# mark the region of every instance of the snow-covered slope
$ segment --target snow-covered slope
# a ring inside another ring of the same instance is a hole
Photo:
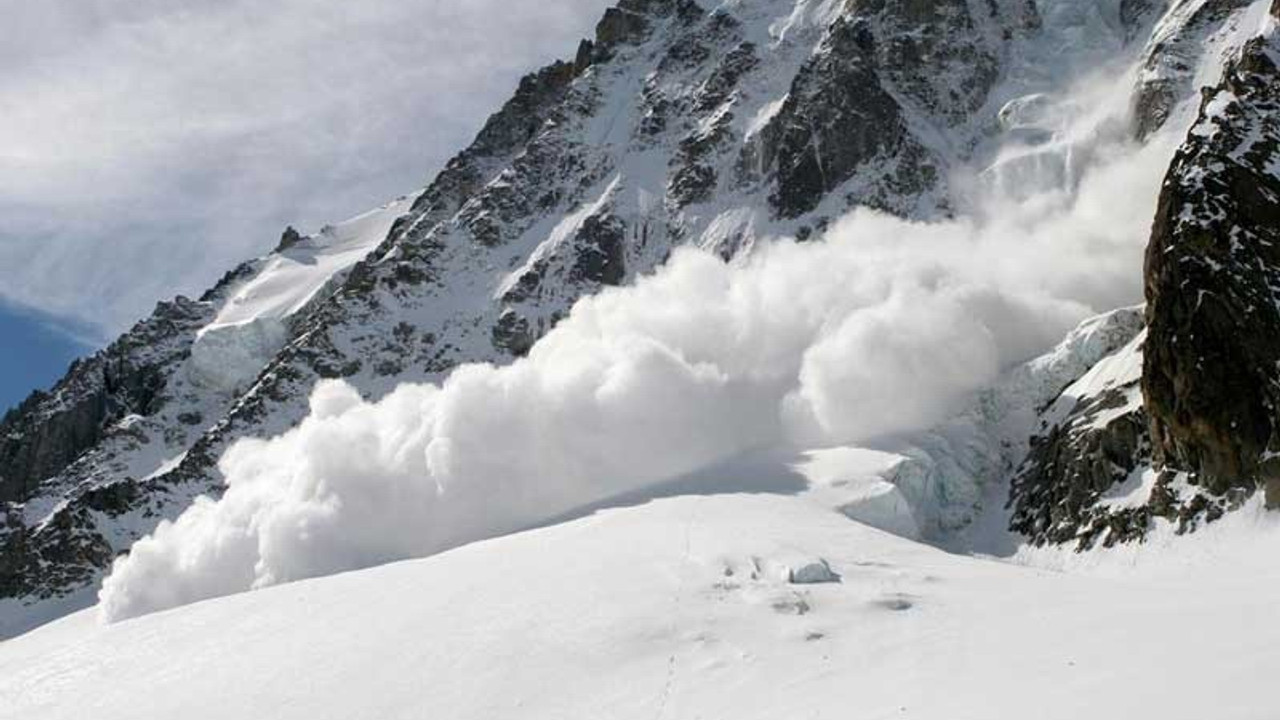
[[[190,373],[194,382],[228,394],[245,388],[292,336],[286,323],[316,299],[325,288],[339,285],[345,272],[368,255],[385,238],[393,223],[408,211],[412,203],[411,198],[402,198],[342,223],[328,226],[312,237],[291,237],[274,253],[258,261],[255,271],[225,289],[225,299],[213,321],[200,328],[192,348]]]
[[[1065,356],[1006,384],[1008,370],[1052,347],[1078,320],[1140,299],[1141,251],[1167,160],[1196,111],[1196,82],[1210,82],[1261,22],[1266,3],[1223,0],[1020,0],[850,3],[833,0],[621,0],[573,58],[530,75],[475,139],[421,194],[307,239],[287,235],[279,252],[235,270],[199,302],[181,301],[67,380],[53,399],[38,398],[4,425],[0,489],[7,520],[0,536],[0,624],[9,632],[88,600],[111,559],[159,526],[160,549],[127,566],[128,588],[154,593],[146,608],[438,551],[624,491],[644,489],[756,447],[850,446],[888,454],[852,515],[948,546],[986,546],[965,527],[994,507],[1039,420],[1034,411],[1136,331],[1120,312],[1092,346],[1087,328],[1067,340],[1100,353]],[[166,557],[186,572],[222,566],[231,573],[172,594]],[[220,504],[207,500],[170,527],[198,495],[222,495],[228,480],[235,496]],[[360,512],[379,519],[382,528],[347,525]],[[314,405],[307,403],[317,380],[335,378]],[[201,517],[230,525],[203,536]],[[395,480],[367,497],[372,477]],[[612,291],[656,272],[639,290]],[[285,434],[269,444],[236,441]]]
[[[47,395],[35,395],[0,425],[0,457],[6,461],[1,485],[7,494],[0,537],[0,635],[7,635],[87,601],[102,567],[177,507],[186,507],[198,493],[193,488],[169,487],[156,480],[179,464],[194,441],[228,410],[291,336],[296,317],[340,282],[350,268],[384,238],[392,224],[412,203],[403,198],[305,238],[289,230],[277,251],[239,266],[197,301],[181,298],[158,306],[154,314],[100,354],[72,366],[68,376]]]
[[[438,556],[215,600],[104,627],[89,610],[0,645],[0,718],[7,720],[270,717],[278,720],[344,718],[637,718],[754,719],[831,717],[1001,720],[1158,717],[1167,720],[1265,720],[1275,716],[1270,667],[1280,632],[1269,620],[1280,597],[1280,527],[1254,507],[1203,535],[1180,542],[1159,538],[1131,553],[1095,559],[1094,567],[1073,567],[1054,554],[1030,558],[1030,565],[948,554],[853,523],[810,496],[763,492],[663,499],[470,546]]]
[[[237,269],[200,301],[178,300],[8,420],[0,447],[7,514],[0,557],[0,628],[7,635],[92,602],[93,583],[119,550],[97,606],[0,643],[0,719],[41,717],[926,718],[1274,718],[1269,663],[1280,635],[1267,620],[1280,598],[1278,480],[1222,470],[1237,461],[1273,466],[1276,310],[1278,0],[899,2],[622,0],[573,59],[535,73],[425,192],[306,239],[288,232],[276,253]],[[40,439],[67,440],[61,452],[39,454]]]

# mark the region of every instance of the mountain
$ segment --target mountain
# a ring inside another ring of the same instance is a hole
[[[305,421],[316,381],[340,379],[373,402],[407,383],[441,383],[459,364],[514,364],[569,315],[576,301],[651,276],[682,247],[698,248],[731,264],[749,263],[781,236],[815,244],[837,234],[850,210],[868,208],[917,223],[958,223],[996,207],[985,196],[1017,200],[1078,192],[1087,173],[1115,154],[1149,152],[1170,175],[1147,210],[1141,191],[1130,202],[1155,223],[1145,276],[1146,309],[1115,310],[1124,292],[1078,291],[1063,330],[1098,312],[1059,344],[1019,346],[996,378],[933,427],[882,442],[890,457],[869,493],[842,503],[850,517],[945,546],[986,549],[1011,538],[1082,548],[1144,538],[1168,518],[1188,530],[1243,505],[1267,472],[1276,352],[1268,343],[1276,188],[1273,42],[1265,3],[1221,0],[843,2],[839,0],[741,0],[714,6],[687,0],[621,0],[572,58],[533,73],[426,189],[312,236],[286,231],[276,252],[237,267],[201,298],[169,301],[99,354],[77,363],[51,392],[34,395],[0,422],[0,625],[7,635],[90,603],[112,560],[201,497],[225,492],[220,457],[240,438],[275,436]],[[1099,68],[1124,79],[1122,97],[1090,95]],[[583,497],[571,496],[553,507],[569,511]]]
[[[1162,187],[1145,261],[1146,330],[1123,351],[1099,366],[1044,413],[1042,432],[1022,473],[1013,482],[1014,528],[1038,543],[1075,543],[1081,548],[1142,539],[1160,519],[1187,532],[1240,506],[1262,486],[1269,506],[1277,504],[1274,469],[1276,354],[1271,342],[1276,319],[1274,245],[1280,188],[1277,184],[1276,53],[1272,28],[1265,35],[1249,39],[1237,55],[1233,53],[1220,82],[1204,89],[1196,118],[1173,159]],[[1254,3],[1243,17],[1280,17],[1280,6]],[[1211,17],[1221,21],[1228,9],[1207,4],[1189,18]]]

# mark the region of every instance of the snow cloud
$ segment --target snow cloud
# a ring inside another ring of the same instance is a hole
[[[270,249],[287,223],[313,230],[420,188],[448,156],[459,150],[529,69],[569,53],[588,34],[610,0],[552,0],[544,2],[408,0],[281,0],[277,2],[170,0],[0,0],[0,219],[0,295],[6,300],[97,325],[102,340],[147,313],[157,298],[199,292],[240,261]]]
[[[926,226],[859,209],[836,224],[822,242],[775,241],[732,265],[693,249],[680,250],[657,274],[579,302],[568,317],[524,358],[506,367],[462,366],[441,385],[405,385],[373,404],[342,382],[323,382],[314,391],[310,418],[278,438],[242,440],[220,462],[229,487],[221,501],[201,500],[174,523],[165,523],[118,562],[101,593],[103,615],[114,621],[195,600],[427,554],[546,521],[579,507],[647,487],[755,448],[859,443],[931,427],[1005,368],[1041,352],[1087,315],[1140,299],[1141,256],[1169,146],[1138,148],[1088,135],[1060,152],[1078,157],[1081,141],[1099,150],[1090,168],[1049,181],[1044,191],[1009,200],[1000,192],[980,194],[966,219]]]

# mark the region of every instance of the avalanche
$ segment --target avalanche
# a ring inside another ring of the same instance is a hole
[[[859,209],[834,226],[821,242],[768,242],[742,262],[726,264],[709,253],[682,248],[659,273],[585,299],[527,357],[507,366],[463,365],[441,385],[404,385],[374,404],[342,382],[320,383],[312,397],[310,418],[274,440],[242,440],[222,458],[228,490],[219,501],[200,500],[174,523],[165,522],[118,563],[101,591],[102,614],[112,621],[211,597],[438,552],[461,544],[521,529],[618,495],[642,490],[759,448],[799,449],[855,443],[897,449],[891,439],[928,430],[964,406],[969,396],[1048,347],[1090,313],[1138,300],[1139,259],[1158,184],[1172,146],[1164,139],[1139,148],[1110,132],[1110,115],[1079,115],[1096,161],[1064,188],[1061,174],[1049,173],[1040,192],[1015,200],[1000,196],[985,200],[977,219],[918,224]],[[912,510],[930,538],[964,524],[980,491],[965,487],[940,487]],[[1110,201],[1119,188],[1143,188],[1130,204]],[[1090,82],[1083,97],[1111,99]]]
[[[1015,98],[1000,115],[1011,129],[965,198],[966,213],[954,220],[922,224],[858,209],[833,225],[819,242],[768,241],[729,265],[707,252],[683,247],[651,277],[585,299],[525,357],[508,366],[464,365],[440,384],[405,384],[373,403],[342,382],[322,382],[312,394],[310,418],[273,440],[242,439],[219,462],[228,489],[220,501],[201,499],[174,522],[165,522],[118,561],[100,591],[102,617],[115,621],[199,600],[433,553],[532,526],[751,452],[854,445],[912,458],[885,475],[907,507],[883,523],[947,544],[981,511],[985,485],[1019,460],[1000,448],[1021,447],[1031,427],[997,429],[1005,420],[963,412],[1004,373],[1049,348],[1077,323],[1093,313],[1139,301],[1141,256],[1160,180],[1193,105],[1186,102],[1164,133],[1139,146],[1129,139],[1129,100],[1135,72],[1114,70],[1118,41],[1110,34],[1068,51],[1082,30],[1106,28],[1105,13],[1053,5],[1045,35],[1062,68],[1023,58],[1000,91]],[[1024,93],[1050,84],[1058,94]]]

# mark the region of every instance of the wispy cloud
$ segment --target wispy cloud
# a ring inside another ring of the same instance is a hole
[[[105,337],[145,313],[156,299],[179,292],[197,292],[235,262],[269,248],[287,222],[309,227],[340,219],[423,185],[448,156],[465,144],[526,70],[572,52],[576,38],[586,35],[609,0],[467,0],[367,0],[357,3],[334,0],[121,2],[114,0],[0,0],[5,22],[0,30],[0,248],[0,297],[99,325]]]

